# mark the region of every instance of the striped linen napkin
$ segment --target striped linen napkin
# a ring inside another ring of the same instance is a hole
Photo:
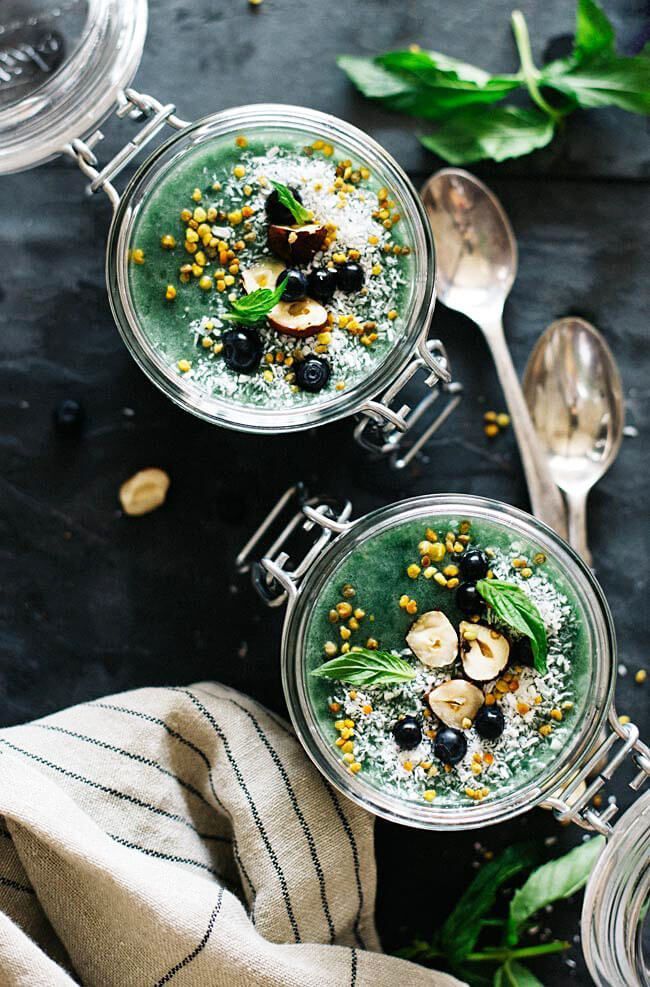
[[[277,717],[247,697],[212,682],[185,687],[144,689],[81,705],[32,723],[0,731],[0,987],[68,987],[74,985],[213,987],[320,987],[324,985],[383,985],[453,987],[458,980],[382,954],[373,921],[376,882],[372,817],[337,794],[311,765],[290,729]]]

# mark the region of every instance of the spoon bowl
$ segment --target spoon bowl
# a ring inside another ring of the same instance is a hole
[[[482,183],[468,172],[453,168],[447,168],[434,173],[420,192],[434,233],[437,265],[436,285],[438,296],[446,306],[466,314],[483,312],[487,309],[500,313],[516,277],[518,262],[517,244],[507,216],[496,196]]]
[[[570,317],[558,320],[551,324],[539,339],[531,355],[524,376],[524,394],[551,472],[557,484],[565,493],[569,512],[569,541],[587,562],[592,559],[587,544],[586,519],[586,503],[589,490],[604,474],[617,456],[622,439],[624,422],[624,403],[622,383],[616,362],[602,335],[584,319]]]
[[[482,331],[491,352],[511,417],[528,486],[533,514],[545,522],[562,536],[566,536],[565,510],[561,495],[551,476],[547,460],[542,452],[505,339],[502,322],[503,309],[517,272],[518,259],[516,241],[507,216],[497,198],[483,183],[462,169],[445,168],[431,176],[420,191],[434,237],[436,249],[436,285],[438,296],[445,305],[468,316]]]

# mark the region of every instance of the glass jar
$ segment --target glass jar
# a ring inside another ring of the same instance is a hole
[[[12,0],[11,17],[0,34],[9,37],[17,72],[4,96],[0,85],[0,173],[31,167],[60,152],[72,157],[89,180],[88,192],[105,192],[114,208],[106,256],[107,283],[112,313],[127,347],[150,380],[178,405],[205,420],[232,429],[266,434],[295,432],[356,415],[355,439],[371,453],[388,456],[394,466],[404,467],[457,405],[460,387],[452,382],[442,343],[427,338],[435,302],[435,264],[432,234],[419,198],[408,178],[388,153],[362,131],[330,115],[295,106],[254,105],[225,110],[193,123],[178,118],[175,107],[128,87],[141,57],[147,18],[146,0],[125,4],[119,0],[65,0],[55,8],[45,0]],[[400,330],[366,374],[360,373],[343,390],[330,389],[297,402],[246,404],[236,389],[231,396],[218,394],[164,358],[159,340],[154,340],[136,311],[129,270],[134,234],[149,198],[166,176],[175,173],[198,153],[243,132],[250,137],[284,136],[306,146],[317,137],[369,168],[378,183],[390,189],[410,251],[406,296],[400,314]],[[110,113],[142,124],[113,159],[100,166],[98,148],[104,135],[96,128]],[[126,165],[166,132],[169,137],[149,155],[121,194],[114,183]],[[409,433],[409,451],[403,455],[398,450],[405,433]],[[34,59],[25,61],[27,51],[34,51]]]
[[[559,821],[569,821],[612,838],[589,883],[583,919],[587,960],[599,984],[631,987],[648,984],[639,958],[639,930],[649,890],[650,804],[646,795],[612,827],[616,803],[607,803],[601,811],[593,808],[593,798],[624,764],[635,768],[630,786],[637,791],[650,775],[650,750],[640,741],[637,727],[620,722],[612,705],[617,667],[614,626],[606,600],[590,569],[549,527],[514,507],[484,498],[452,494],[424,496],[396,503],[351,522],[351,504],[341,506],[320,498],[309,498],[301,486],[288,490],[240,554],[237,563],[240,571],[251,571],[254,584],[267,604],[288,606],[282,634],[281,668],[284,691],[294,729],[311,759],[331,784],[362,807],[391,821],[430,830],[472,829],[506,821],[539,805],[553,810]],[[458,517],[503,527],[522,545],[534,544],[571,588],[584,641],[583,651],[589,664],[580,680],[581,700],[573,711],[576,718],[572,731],[532,777],[516,778],[516,785],[482,801],[450,805],[410,801],[350,772],[318,720],[308,688],[307,636],[310,623],[327,587],[354,551],[370,564],[369,546],[389,530],[413,520],[435,525],[435,518]],[[261,540],[275,534],[272,546],[260,561],[252,561]],[[309,542],[301,557],[288,554],[298,535]]]
[[[598,861],[587,886],[582,913],[582,940],[586,961],[595,983],[600,987],[623,984],[632,987],[646,987],[650,982],[650,929],[648,915],[650,900],[650,791],[639,798],[621,818]]]

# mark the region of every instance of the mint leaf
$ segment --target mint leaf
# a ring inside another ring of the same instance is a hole
[[[511,959],[498,968],[494,976],[493,987],[543,987],[542,983],[528,968],[514,960]]]
[[[301,225],[307,223],[311,220],[312,216],[311,212],[302,206],[294,196],[289,188],[285,185],[273,180],[269,180],[277,192],[279,202],[290,211],[296,223]]]
[[[247,325],[253,325],[263,320],[281,299],[287,282],[286,278],[275,289],[261,288],[231,302],[232,310],[223,314],[223,319]]]
[[[444,923],[440,932],[439,945],[453,964],[461,964],[472,951],[479,937],[484,917],[490,912],[496,900],[498,890],[519,873],[532,867],[540,861],[542,855],[540,846],[533,843],[511,845],[495,859],[484,863]]]
[[[447,121],[433,134],[420,137],[422,144],[452,164],[462,164],[489,158],[499,161],[526,154],[549,143],[554,134],[554,125],[552,120],[537,110],[528,110],[511,107],[495,107],[488,109],[472,107],[460,111]]]
[[[313,670],[311,674],[316,677],[325,678],[361,686],[371,686],[409,681],[415,678],[415,670],[407,661],[388,652],[363,648],[334,658]]]
[[[548,646],[545,625],[537,607],[521,588],[513,584],[497,580],[482,579],[477,582],[476,586],[479,593],[492,609],[498,621],[530,638],[535,669],[543,674],[547,668],[546,661]]]
[[[627,111],[642,114],[650,114],[650,58],[644,54],[633,57],[617,56],[596,56],[585,59],[554,62],[541,72],[541,83],[554,89],[574,99],[578,105],[584,108],[599,108],[607,106],[616,106]]]
[[[511,946],[515,944],[527,920],[547,904],[569,897],[585,885],[605,842],[603,836],[597,836],[575,848],[565,855],[549,862],[534,870],[522,887],[516,891],[510,903],[506,941]]]
[[[606,52],[614,55],[614,40],[615,36],[613,26],[596,0],[578,0],[576,15],[576,30],[574,42],[574,52],[576,56],[589,56]]]

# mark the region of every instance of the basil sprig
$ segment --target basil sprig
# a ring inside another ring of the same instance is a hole
[[[287,279],[285,278],[275,289],[261,288],[231,302],[231,311],[224,313],[222,317],[227,320],[249,325],[254,325],[264,319],[280,300],[286,287]]]
[[[387,685],[409,681],[415,678],[415,670],[407,661],[388,652],[361,648],[330,660],[312,671],[312,676],[344,682],[351,685],[368,686]]]
[[[281,204],[290,211],[296,223],[301,225],[309,222],[312,217],[311,212],[304,207],[294,196],[289,188],[285,185],[274,180],[270,180],[278,195],[278,199]]]
[[[650,114],[650,52],[647,46],[639,55],[628,57],[616,53],[614,28],[596,0],[578,0],[573,50],[567,58],[556,60],[538,69],[533,62],[527,24],[520,11],[512,12],[512,27],[520,60],[518,73],[493,76],[479,68],[434,51],[406,50],[384,53],[372,58],[340,55],[338,65],[365,96],[382,102],[387,108],[441,123],[435,133],[419,136],[422,144],[452,164],[462,164],[487,158],[498,161],[520,156],[549,144],[561,123],[574,109],[613,106],[638,114]],[[527,89],[532,106],[523,108],[500,104],[512,91]],[[550,103],[545,94],[552,89],[556,97]]]
[[[400,956],[438,967],[445,961],[457,977],[479,987],[542,987],[541,980],[522,962],[565,952],[572,944],[562,940],[538,942],[527,937],[521,942],[535,914],[546,905],[569,896],[584,886],[604,845],[603,837],[597,836],[560,857],[542,864],[545,852],[542,844],[512,844],[499,856],[482,865],[440,930],[434,933],[429,942],[420,938],[398,951]],[[524,871],[532,871],[515,893],[505,891],[510,897],[507,918],[502,918],[502,907],[497,899],[498,891]]]
[[[513,584],[493,579],[482,579],[477,582],[476,586],[479,593],[492,609],[495,615],[500,622],[526,636],[530,639],[535,669],[542,674],[547,670],[548,643],[545,625],[537,607],[521,588]]]

